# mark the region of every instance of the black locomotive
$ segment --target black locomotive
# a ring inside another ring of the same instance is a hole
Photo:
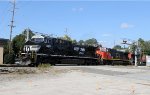
[[[53,65],[58,64],[66,64],[71,63],[80,65],[85,64],[87,65],[92,64],[98,64],[98,58],[95,53],[97,46],[80,45],[74,44],[70,41],[61,39],[60,38],[56,38],[39,35],[36,35],[32,37],[31,40],[26,42],[24,46],[24,48],[21,54],[21,57],[22,63],[26,63],[38,66],[41,63],[49,63]]]

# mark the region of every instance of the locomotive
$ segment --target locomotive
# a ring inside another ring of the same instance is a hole
[[[58,38],[56,38],[40,35],[34,35],[31,39],[31,40],[26,42],[24,46],[23,50],[20,57],[21,61],[22,64],[27,63],[28,65],[30,64],[36,66],[37,66],[41,63],[49,63],[53,65],[58,64],[64,64],[69,63],[81,65],[88,65],[99,64],[99,57],[96,56],[95,51],[97,47],[97,46],[82,45],[78,45],[73,43],[70,41]]]
[[[58,64],[68,64],[87,65],[113,65],[117,64],[122,65],[131,65],[131,58],[133,61],[134,56],[131,56],[131,53],[117,50],[114,49],[101,47],[97,45],[91,46],[93,45],[81,45],[75,44],[70,41],[59,38],[55,38],[47,36],[39,35],[34,35],[31,39],[25,43],[23,50],[20,55],[21,63],[24,64],[32,65],[37,66],[42,63],[49,63],[53,65]]]
[[[127,52],[119,50],[108,48],[101,47],[97,49],[96,52],[97,55],[101,56],[101,63],[105,65],[131,65],[131,63],[134,63],[130,61],[133,60],[134,57],[132,53]]]

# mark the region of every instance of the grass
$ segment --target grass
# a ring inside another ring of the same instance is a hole
[[[47,68],[51,67],[51,64],[47,63],[49,64],[40,64],[39,63],[38,68]]]
[[[47,65],[45,62],[44,64],[40,64],[38,65],[38,69],[41,71],[47,71],[52,67],[51,64],[47,63]]]

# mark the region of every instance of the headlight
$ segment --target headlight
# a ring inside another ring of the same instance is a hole
[[[32,45],[31,47],[30,45],[30,50],[33,51],[37,52],[41,47],[40,45]]]

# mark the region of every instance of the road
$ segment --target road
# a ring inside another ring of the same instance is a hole
[[[11,74],[14,78],[10,78],[10,75],[6,75],[1,76],[1,78],[5,76],[2,81],[2,79],[1,79],[0,88],[0,95],[150,95],[150,67],[134,67],[126,66],[128,67],[122,66],[56,66],[50,69],[52,69],[50,72],[45,72],[38,74],[30,74],[16,75],[15,77]],[[11,79],[9,80],[5,80],[5,78],[9,78]]]

